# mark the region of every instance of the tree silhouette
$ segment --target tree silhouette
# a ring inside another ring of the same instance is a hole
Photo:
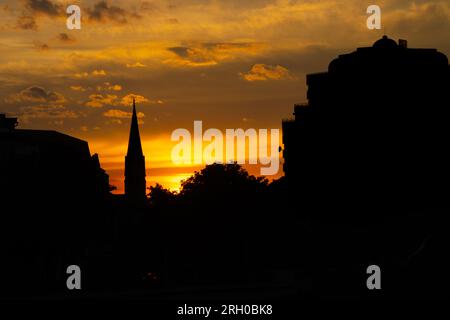
[[[266,178],[249,175],[248,172],[237,163],[231,164],[214,164],[208,165],[203,169],[181,183],[181,189],[179,197],[185,202],[193,204],[199,201],[204,203],[219,200],[225,201],[220,205],[229,205],[241,200],[246,200],[246,202],[252,200],[266,190],[269,182]]]
[[[163,208],[173,203],[176,199],[176,193],[173,192],[165,188],[160,184],[156,182],[156,185],[148,188],[150,190],[149,195],[149,202],[152,207],[161,207]]]
[[[164,243],[167,263],[173,268],[168,271],[179,281],[198,283],[203,281],[207,283],[243,281],[255,273],[256,265],[261,262],[253,256],[265,257],[264,263],[269,263],[270,259],[266,249],[274,242],[269,227],[273,225],[274,219],[268,205],[273,200],[269,193],[269,182],[266,178],[250,175],[239,163],[231,164],[210,164],[182,182],[180,193],[175,193],[158,185],[149,188],[150,196],[149,225],[159,225],[152,233],[159,237],[151,243]],[[246,252],[251,251],[251,256]]]

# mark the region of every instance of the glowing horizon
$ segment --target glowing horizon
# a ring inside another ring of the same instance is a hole
[[[186,179],[193,175],[195,171],[199,171],[207,165],[204,161],[201,165],[174,165],[170,158],[171,149],[177,142],[170,142],[170,138],[164,136],[160,136],[150,140],[142,140],[143,151],[146,158],[146,173],[147,187],[153,186],[157,183],[173,191],[179,191],[181,181]],[[92,154],[97,153],[99,157],[102,168],[110,175],[110,184],[118,188],[112,192],[120,195],[124,190],[124,159],[127,148],[128,136],[123,138],[121,144],[108,147],[106,142],[101,141],[88,142]],[[246,164],[242,165],[250,174],[260,176],[259,172],[260,164],[256,165],[248,164],[248,157],[246,157]],[[282,166],[282,160],[280,157],[280,165],[278,174],[271,176],[265,176],[270,180],[277,179],[283,175]],[[209,144],[205,142],[204,145]]]

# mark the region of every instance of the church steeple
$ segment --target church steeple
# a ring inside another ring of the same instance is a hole
[[[137,116],[135,103],[135,99],[133,97],[133,109],[131,125],[130,129],[129,142],[128,146],[127,155],[132,155],[130,154],[139,155],[143,155],[141,143]]]
[[[133,97],[133,111],[132,115],[129,139],[127,154],[125,158],[125,193],[126,197],[133,201],[140,201],[145,199],[146,193],[145,166],[145,158],[143,154],[140,137],[136,108],[135,104],[135,100]]]

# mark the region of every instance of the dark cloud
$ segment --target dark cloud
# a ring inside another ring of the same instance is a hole
[[[8,4],[6,4],[2,6],[1,9],[3,11],[8,13],[12,10],[11,9]]]
[[[227,51],[240,50],[250,50],[260,45],[259,43],[245,42],[207,42],[192,46],[184,46],[172,47],[168,48],[168,50],[175,53],[180,56],[184,57],[189,54],[190,50],[194,50],[199,48],[210,51],[217,50]]]
[[[50,103],[61,103],[65,102],[64,96],[56,92],[50,91],[38,86],[31,86],[14,95],[8,99],[8,102],[18,102],[27,101],[31,102]]]
[[[217,48],[222,49],[245,49],[253,47],[253,46],[258,44],[259,43],[245,42],[207,42],[202,44],[202,46],[209,49],[213,49]]]
[[[37,30],[37,25],[35,20],[34,17],[25,15],[18,17],[16,27],[20,29],[27,30]]]
[[[247,10],[263,8],[267,6],[272,4],[276,4],[276,0],[225,0],[221,1],[213,0],[192,0],[188,1],[184,0],[169,0],[167,6],[168,9],[175,9],[184,7],[189,6],[196,6],[194,7],[202,6],[204,7],[212,5],[221,6],[219,7],[225,9],[238,10]],[[294,4],[297,1],[289,1]]]
[[[432,39],[432,42],[448,43],[448,32],[450,29],[450,3],[439,2],[435,3],[426,3],[422,5],[417,5],[413,8],[404,13],[406,14],[398,15],[394,21],[388,21],[395,34],[408,36],[409,34],[414,33],[414,36],[421,41],[420,42],[425,43]],[[432,33],[433,37],[429,37]],[[437,29],[441,32],[436,32]]]
[[[124,9],[117,6],[111,6],[105,1],[101,1],[95,4],[93,8],[87,10],[89,20],[101,22],[102,21],[107,21],[107,20],[116,22],[122,24],[127,23],[127,17],[131,15]]]
[[[48,50],[50,49],[48,45],[48,44],[40,42],[41,41],[35,41],[34,43],[34,47],[38,50],[43,51]]]
[[[387,13],[389,9],[391,11],[392,11],[400,9],[403,10],[407,10],[407,9],[412,7],[413,6],[425,4],[429,3],[433,3],[444,2],[441,0],[398,0],[394,1],[390,1],[386,2],[381,5],[380,6],[382,10],[386,10]]]
[[[199,66],[214,65],[222,61],[233,60],[240,56],[243,54],[254,54],[262,49],[263,45],[259,43],[250,43],[244,42],[240,43],[226,42],[219,42],[215,43],[206,43],[196,44],[192,46],[180,46],[167,48],[167,50],[177,55],[177,59],[168,60],[167,62],[191,66]]]
[[[159,9],[157,5],[151,2],[145,1],[144,0],[141,4],[140,9],[142,11],[155,11]]]
[[[182,65],[195,66],[216,65],[218,60],[215,56],[215,52],[208,48],[204,48],[203,46],[195,47],[186,47],[181,46],[177,47],[171,47],[166,50],[174,53],[177,57],[173,61],[173,63],[181,64]]]
[[[49,0],[26,0],[26,7],[32,11],[34,13],[36,13],[43,14],[51,16],[55,16],[63,12],[61,4],[55,3]]]
[[[166,50],[168,50],[174,53],[180,57],[181,57],[185,58],[189,56],[189,52],[190,48],[188,47],[171,47]]]
[[[66,33],[60,33],[58,36],[58,40],[60,40],[62,42],[71,43],[69,42],[74,42],[75,40],[74,38]]]
[[[37,30],[38,28],[35,17],[38,14],[50,16],[55,16],[63,13],[63,9],[62,5],[53,2],[49,0],[26,0],[24,5],[26,9],[21,16],[17,19],[16,28],[26,30]]]

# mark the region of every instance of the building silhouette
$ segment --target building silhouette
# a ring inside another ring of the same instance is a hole
[[[52,194],[68,193],[81,194],[92,197],[109,193],[109,177],[101,167],[97,153],[91,156],[88,143],[79,139],[56,131],[44,130],[15,129],[18,123],[17,118],[10,118],[0,113],[0,163],[3,170],[1,182],[5,184],[7,189],[14,190],[23,195],[29,182],[34,180],[40,185],[43,193]]]
[[[139,202],[146,199],[145,161],[145,157],[142,150],[137,116],[135,102],[133,98],[133,109],[128,146],[127,154],[125,158],[125,197],[129,200],[135,202]]]
[[[369,47],[359,48],[350,53],[340,55],[329,64],[328,71],[306,75],[307,103],[294,105],[294,118],[283,121],[284,165],[285,178],[288,186],[285,208],[307,223],[294,248],[304,245],[299,263],[316,282],[312,290],[319,296],[344,296],[373,297],[363,284],[366,279],[361,276],[368,265],[377,265],[384,271],[383,297],[449,297],[444,288],[449,284],[438,267],[448,264],[447,252],[450,245],[448,207],[450,154],[446,150],[450,128],[447,123],[449,116],[450,69],[447,57],[435,49],[421,49],[409,48],[405,40],[397,42],[384,36]]]
[[[18,124],[17,118],[7,118],[5,114],[0,114],[0,131],[3,132],[8,132],[13,131]]]
[[[17,129],[17,119],[0,115],[0,209],[2,222],[0,230],[0,248],[2,263],[0,272],[3,276],[0,296],[32,295],[36,292],[47,292],[65,289],[65,268],[74,263],[83,267],[94,258],[105,252],[111,224],[106,208],[109,200],[109,177],[101,167],[98,156],[90,154],[88,142],[54,131]],[[33,270],[33,276],[27,278],[27,270]]]
[[[397,206],[413,208],[436,207],[444,203],[449,190],[446,182],[450,177],[448,166],[449,157],[444,147],[449,133],[449,127],[446,123],[449,113],[450,68],[447,57],[435,49],[408,49],[405,39],[397,43],[385,35],[370,47],[359,48],[351,53],[341,55],[330,63],[327,72],[309,74],[306,79],[308,88],[307,95],[308,103],[296,105],[294,109],[295,118],[283,121],[284,171],[292,190],[304,197],[305,203],[346,208],[346,212],[360,210],[364,208],[385,208],[388,204],[391,211],[396,211]]]

